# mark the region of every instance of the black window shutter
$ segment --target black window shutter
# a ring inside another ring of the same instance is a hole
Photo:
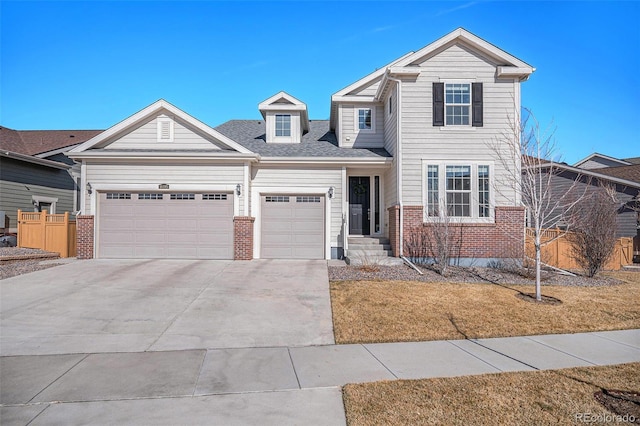
[[[483,83],[472,83],[472,126],[477,127],[483,127]]]
[[[433,85],[433,126],[444,126],[444,83],[434,82]]]

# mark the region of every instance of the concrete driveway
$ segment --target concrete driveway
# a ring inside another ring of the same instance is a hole
[[[0,281],[0,356],[25,355],[153,351],[198,349],[324,345],[334,343],[327,273],[326,261],[255,260],[250,262],[227,261],[153,260],[92,260],[76,262]]]

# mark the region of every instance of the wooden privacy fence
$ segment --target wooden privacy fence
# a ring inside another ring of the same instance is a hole
[[[542,247],[541,254],[542,262],[561,269],[580,269],[572,254],[572,247],[565,235],[559,236],[565,231],[554,229],[545,229],[541,236],[541,243],[552,241]],[[617,240],[613,254],[605,266],[605,270],[620,270],[623,266],[632,264],[633,252],[633,238],[627,237],[622,237]],[[535,259],[534,235],[534,231],[531,227],[526,229],[526,254],[530,259]]]
[[[69,213],[59,214],[48,214],[46,210],[41,212],[23,212],[18,209],[18,247],[42,249],[51,252],[57,252],[63,258],[76,256],[76,221],[69,221]]]

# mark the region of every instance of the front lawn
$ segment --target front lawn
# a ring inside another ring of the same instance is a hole
[[[593,287],[543,286],[542,294],[562,300],[560,305],[531,303],[516,297],[519,292],[534,293],[534,285],[515,285],[435,283],[426,283],[410,281],[331,281],[331,296],[336,343],[366,343],[498,337],[545,334],[569,333],[640,328],[640,274],[619,272],[614,277],[627,281],[620,285]]]
[[[404,380],[345,385],[343,392],[347,421],[350,426],[363,425],[434,424],[474,425],[521,424],[533,425],[552,424],[629,424],[619,421],[624,415],[617,417],[594,399],[594,394],[602,389],[638,392],[640,388],[640,362],[613,366],[585,367],[551,371],[503,373],[475,376],[418,380]],[[608,402],[613,401],[620,412],[626,412],[627,419],[633,414],[637,422],[640,417],[639,406],[631,402],[606,397]]]

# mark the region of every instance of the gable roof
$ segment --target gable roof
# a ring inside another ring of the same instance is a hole
[[[9,151],[26,155],[35,155],[49,152],[79,144],[88,140],[102,132],[102,130],[15,130],[4,127],[0,127],[0,150]]]
[[[540,165],[525,166],[523,169],[541,167],[545,169],[552,167],[559,170],[563,170],[590,177],[600,180],[603,180],[629,187],[640,189],[640,165],[590,169],[583,169],[563,163],[551,162],[542,159]],[[615,169],[628,169],[616,172]]]
[[[259,104],[259,109],[264,119],[266,119],[266,111],[300,111],[303,131],[309,131],[309,124],[308,113],[306,104],[294,97],[283,91],[281,91],[265,100]]]
[[[99,146],[100,144],[121,133],[140,124],[145,120],[163,111],[166,111],[191,125],[230,148],[243,154],[251,154],[251,152],[244,147],[200,121],[166,101],[162,99],[157,101],[108,129],[69,151],[70,157],[80,157],[83,155],[78,155]]]
[[[579,167],[584,164],[591,160],[598,158],[602,158],[602,159],[617,163],[621,165],[628,165],[633,164],[629,161],[616,158],[595,152],[574,164],[574,167]],[[604,168],[609,166],[603,165]],[[634,159],[629,159],[632,160]]]
[[[598,173],[626,180],[635,182],[640,184],[640,164],[632,164],[632,165],[612,167],[601,168],[595,169]]]
[[[216,130],[241,144],[251,151],[261,155],[261,162],[277,159],[286,159],[317,162],[321,160],[333,161],[358,162],[367,161],[379,163],[384,163],[392,159],[390,155],[385,149],[343,148],[339,147],[335,134],[329,130],[329,120],[310,120],[309,132],[305,134],[299,144],[283,143],[266,143],[266,126],[264,121],[258,120],[231,120],[217,127]]]

